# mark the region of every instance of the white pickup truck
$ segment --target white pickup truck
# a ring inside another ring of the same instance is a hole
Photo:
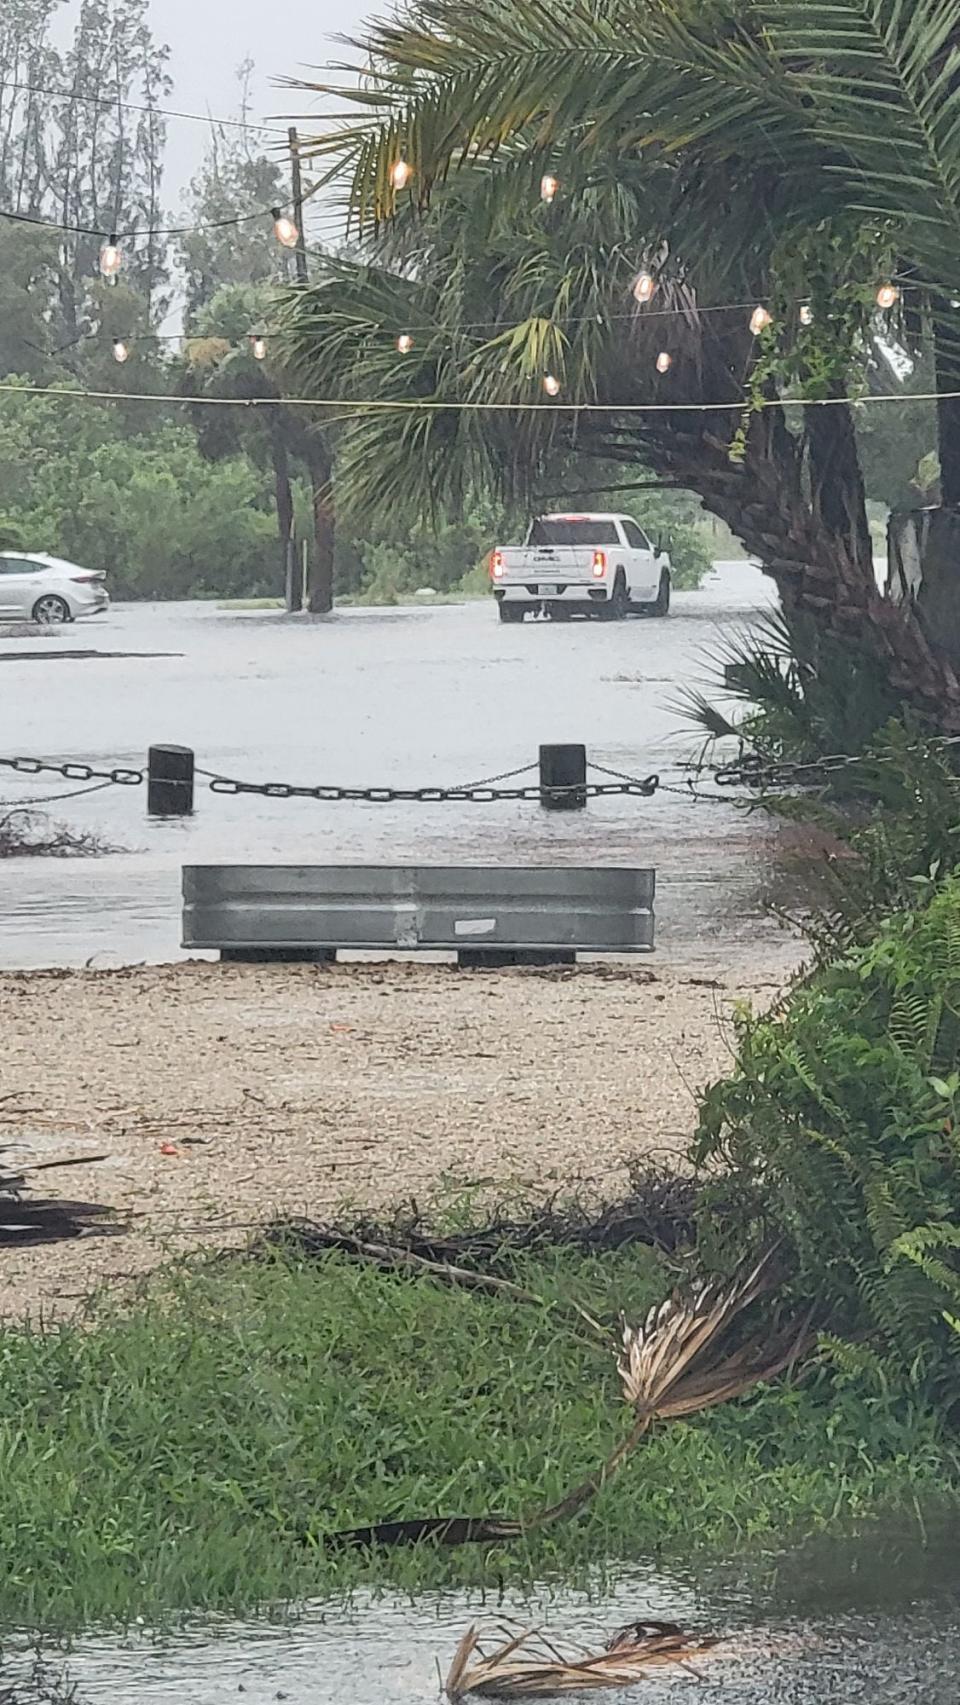
[[[548,514],[533,520],[523,547],[495,548],[490,559],[491,580],[501,622],[521,622],[526,612],[541,612],[557,620],[579,615],[618,620],[633,611],[655,616],[666,616],[670,607],[671,565],[668,553],[652,543],[633,517],[619,514]]]

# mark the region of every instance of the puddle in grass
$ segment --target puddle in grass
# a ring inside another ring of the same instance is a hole
[[[448,1593],[429,1599],[359,1596],[348,1606],[309,1607],[296,1620],[217,1623],[155,1640],[144,1631],[123,1637],[84,1636],[65,1656],[46,1649],[46,1663],[76,1689],[76,1704],[222,1705],[242,1698],[244,1705],[409,1705],[438,1700],[441,1681],[462,1633],[474,1620],[491,1629],[535,1624],[599,1650],[616,1628],[641,1616],[677,1620],[690,1630],[724,1636],[726,1649],[627,1689],[594,1692],[597,1700],[658,1702],[711,1695],[736,1705],[955,1705],[960,1693],[960,1535],[946,1523],[924,1542],[915,1529],[886,1525],[857,1540],[823,1538],[791,1553],[755,1555],[748,1565],[669,1569],[654,1565],[620,1575],[615,1585],[592,1594],[545,1588],[532,1596]],[[19,1685],[29,1673],[29,1662],[8,1649],[2,1681]],[[34,1693],[28,1682],[21,1697],[26,1705]]]

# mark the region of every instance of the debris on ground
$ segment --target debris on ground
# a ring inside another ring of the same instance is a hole
[[[483,1651],[479,1629],[471,1627],[460,1642],[445,1683],[447,1697],[454,1702],[469,1695],[502,1699],[549,1697],[561,1692],[621,1688],[650,1679],[655,1670],[668,1666],[690,1668],[691,1660],[718,1645],[717,1638],[687,1634],[675,1623],[644,1620],[619,1631],[600,1654],[571,1648],[565,1650],[539,1630],[530,1630],[507,1640],[492,1652]]]
[[[103,1155],[38,1163],[30,1168],[7,1171],[0,1166],[0,1248],[24,1248],[70,1240],[84,1236],[115,1234],[123,1230],[110,1210],[98,1205],[55,1198],[24,1198],[33,1173],[66,1170],[104,1160]]]

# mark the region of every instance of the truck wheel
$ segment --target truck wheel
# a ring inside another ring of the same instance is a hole
[[[498,607],[500,621],[504,623],[514,623],[522,621],[525,613],[524,606],[518,603],[502,601]]]
[[[626,616],[629,606],[629,599],[624,571],[620,568],[617,573],[612,594],[606,604],[600,606],[600,612],[603,619],[610,621],[622,620]]]
[[[672,585],[670,573],[666,569],[662,571],[657,598],[653,603],[649,603],[642,606],[644,613],[653,617],[664,617],[669,613],[671,600],[671,589]]]

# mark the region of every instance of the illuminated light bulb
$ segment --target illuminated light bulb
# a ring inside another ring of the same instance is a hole
[[[653,277],[647,272],[641,272],[634,283],[633,294],[638,303],[645,304],[651,300],[656,290],[656,283]]]
[[[891,309],[899,301],[900,291],[894,284],[887,282],[879,287],[876,294],[877,305],[882,309]]]
[[[543,380],[543,388],[546,394],[551,397],[555,397],[559,394],[561,387],[560,382],[553,374],[547,374]]]
[[[259,335],[254,335],[251,339],[251,352],[254,358],[258,361],[262,361],[266,358],[267,352],[267,344],[265,338]]]
[[[116,277],[123,264],[123,256],[115,234],[112,234],[101,248],[99,256],[99,264],[102,275],[108,278]]]
[[[559,189],[559,180],[555,175],[547,173],[541,178],[540,189],[540,195],[543,202],[548,204],[553,202]]]
[[[128,360],[130,352],[129,347],[126,342],[121,339],[116,339],[113,343],[113,355],[115,360],[119,363],[124,363]]]
[[[390,170],[390,182],[393,189],[399,191],[405,188],[413,174],[413,168],[407,161],[401,158],[395,161]]]
[[[656,361],[656,368],[659,373],[664,374],[669,371],[673,363],[673,357],[667,351],[663,351],[658,354]]]
[[[813,322],[814,317],[812,307],[807,304],[802,304],[799,310],[799,315],[800,323],[806,327],[810,326]]]
[[[764,306],[758,305],[754,310],[750,322],[750,331],[756,336],[772,324],[772,316]]]
[[[279,208],[274,208],[273,213],[275,238],[285,247],[292,248],[297,246],[300,233],[295,222]]]
[[[402,334],[397,338],[396,345],[398,352],[405,355],[411,352],[414,346],[414,341],[411,335],[407,334]]]

